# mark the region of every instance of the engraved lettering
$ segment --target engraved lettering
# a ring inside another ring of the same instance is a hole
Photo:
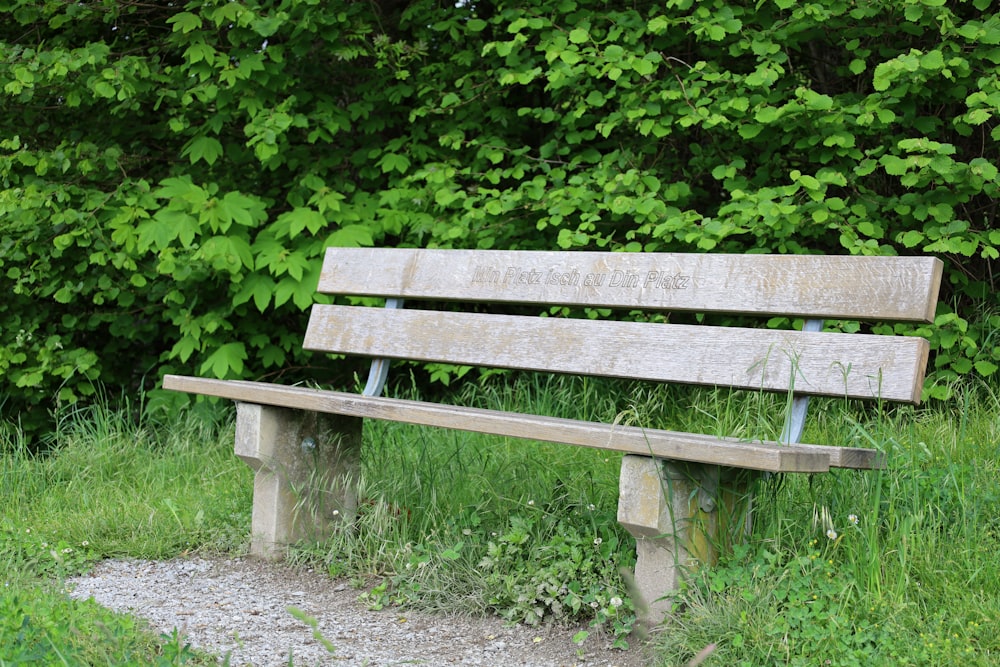
[[[646,288],[673,289],[688,289],[690,282],[690,276],[678,274],[672,275],[666,272],[662,272],[653,270],[648,272],[643,287]]]
[[[484,283],[499,284],[501,281],[501,275],[500,271],[493,267],[483,266],[475,267],[474,276],[471,283]]]
[[[632,272],[627,272],[620,270],[614,270],[610,276],[609,287],[615,287],[634,288],[639,286],[640,275]]]
[[[508,267],[503,276],[502,283],[505,285],[511,284],[516,285],[532,285],[541,284],[543,275],[541,271],[534,269],[525,270],[518,267]]]
[[[580,273],[575,269],[569,272],[559,272],[554,270],[550,270],[546,278],[546,284],[550,285],[569,286],[578,286],[580,283]]]
[[[500,267],[484,265],[478,265],[473,268],[472,284],[515,286],[543,285],[566,287],[581,287],[600,288],[605,286],[620,289],[667,290],[690,289],[694,284],[694,276],[654,269],[646,271],[644,275],[636,272],[624,270],[614,270],[610,272],[590,272],[583,274],[576,267],[566,272],[560,268],[551,268],[546,271],[515,266]]]

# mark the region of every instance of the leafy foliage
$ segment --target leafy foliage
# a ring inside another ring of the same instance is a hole
[[[538,0],[529,6],[484,0],[456,5],[425,0],[349,3],[312,0],[193,0],[181,2],[10,0],[0,34],[0,272],[4,277],[0,370],[5,378],[4,408],[27,424],[43,421],[53,403],[87,398],[98,381],[129,387],[152,384],[160,371],[182,369],[225,377],[267,375],[319,363],[299,351],[304,308],[312,302],[322,250],[331,245],[400,245],[681,251],[891,254],[934,253],[947,261],[947,284],[935,325],[898,330],[931,338],[937,353],[930,395],[948,396],[948,381],[965,374],[994,375],[1000,363],[996,274],[1000,230],[997,225],[1000,17],[985,0],[766,1],[686,0],[611,6],[583,0]]]

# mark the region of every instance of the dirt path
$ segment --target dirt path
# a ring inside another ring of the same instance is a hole
[[[506,626],[501,619],[438,616],[392,609],[371,611],[357,601],[359,591],[321,574],[248,559],[216,559],[199,557],[166,561],[104,560],[90,574],[68,581],[72,597],[93,598],[103,606],[147,619],[158,632],[180,629],[191,646],[230,656],[230,665],[287,666],[290,652],[296,666],[323,665],[379,667],[393,665],[477,665],[495,667],[521,665],[539,667],[590,666],[639,667],[650,663],[638,648],[624,651],[610,649],[607,638],[593,632],[579,647],[571,641],[578,628]],[[314,631],[287,611],[291,606],[317,620],[317,629],[335,648],[333,655],[312,635]]]

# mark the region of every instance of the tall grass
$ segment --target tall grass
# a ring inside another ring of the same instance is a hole
[[[150,558],[171,557],[195,548],[240,550],[246,542],[251,476],[232,455],[232,426],[213,424],[187,416],[164,426],[139,422],[128,404],[114,410],[105,403],[62,414],[42,453],[33,453],[16,427],[0,428],[0,664],[100,665],[125,664],[215,664],[215,660],[196,654],[176,635],[159,636],[135,619],[109,612],[90,602],[70,600],[62,591],[64,578],[84,571],[98,559],[115,556]]]
[[[1000,663],[1000,578],[1000,417],[996,392],[985,386],[961,390],[953,403],[925,409],[901,408],[882,411],[828,403],[822,406],[807,441],[871,445],[889,453],[886,471],[842,471],[816,476],[790,476],[765,482],[759,493],[754,531],[748,543],[714,569],[697,574],[678,598],[681,608],[659,637],[665,664],[677,664],[708,642],[715,642],[717,664],[870,665],[991,665]]]
[[[702,665],[1000,664],[1000,469],[1000,391],[980,385],[961,389],[952,401],[918,409],[858,404],[834,400],[814,401],[803,441],[876,447],[889,454],[887,470],[769,477],[758,482],[752,531],[716,565],[694,573],[676,598],[675,612],[652,638],[663,665],[685,664],[707,646],[715,647]],[[634,614],[620,570],[634,563],[633,543],[616,522],[619,457],[603,451],[373,421],[365,423],[359,517],[324,542],[297,545],[292,560],[324,565],[332,576],[353,577],[362,599],[375,608],[399,603],[450,612],[495,613],[518,622],[573,619],[597,624],[622,643],[629,640]],[[46,455],[30,454],[14,428],[0,429],[0,559],[10,608],[12,592],[58,603],[55,582],[105,556],[165,558],[201,549],[243,553],[248,536],[253,474],[232,454],[232,425],[225,416],[213,423],[189,414],[162,425],[135,419],[131,410],[100,406],[63,414]],[[522,376],[471,383],[447,400],[464,404],[751,438],[778,436],[786,406],[784,396],[670,388],[572,378]],[[167,643],[145,639],[149,651],[164,653]],[[94,609],[74,606],[72,613],[93,617]]]

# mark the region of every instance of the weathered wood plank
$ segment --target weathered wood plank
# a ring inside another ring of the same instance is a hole
[[[227,381],[171,375],[164,377],[164,388],[219,397],[244,402],[462,430],[523,439],[553,442],[670,459],[691,461],[775,472],[823,472],[829,469],[835,448],[741,441],[736,439],[565,419],[346,393],[245,381]],[[879,452],[859,449],[850,462],[853,467],[870,468],[882,465]],[[844,463],[848,457],[838,456],[838,463]]]
[[[326,293],[448,300],[560,304],[599,307],[789,315],[814,318],[931,322],[934,316],[943,264],[932,257],[891,257],[507,251],[483,251],[377,248],[331,248],[327,252],[318,291]]]
[[[795,392],[806,394],[919,402],[929,345],[923,338],[662,324],[575,319],[547,318],[415,310],[397,310],[344,306],[316,305],[313,309],[303,347],[310,350],[380,357],[708,385]]]

